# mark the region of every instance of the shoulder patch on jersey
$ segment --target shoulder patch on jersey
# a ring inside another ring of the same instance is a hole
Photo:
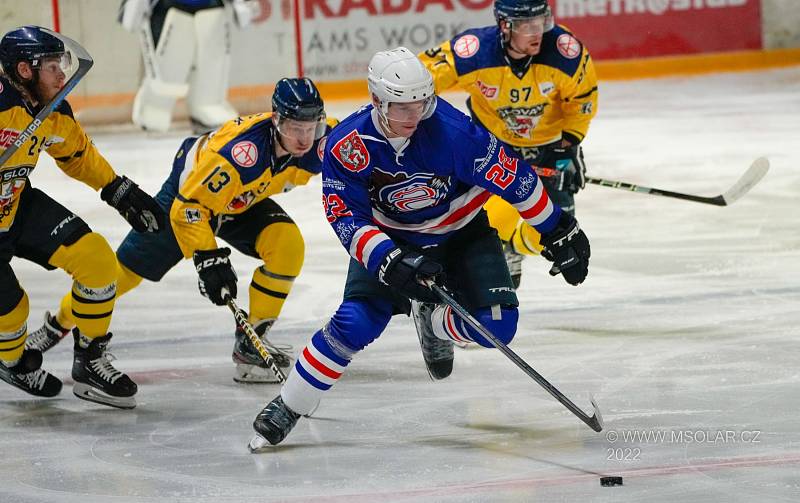
[[[202,218],[201,214],[199,209],[195,208],[186,208],[184,212],[185,219],[187,223],[192,224],[196,223],[201,222]]]
[[[244,168],[248,168],[255,165],[259,157],[258,149],[252,141],[246,140],[234,144],[231,148],[231,157],[238,165]]]
[[[556,46],[559,52],[565,57],[569,59],[573,59],[581,55],[582,49],[580,42],[574,37],[568,33],[564,33],[559,36],[556,42]]]
[[[480,41],[478,37],[472,34],[465,34],[453,42],[453,50],[458,57],[466,59],[474,56],[478,51],[480,47]]]
[[[368,167],[370,160],[369,153],[362,139],[359,135],[357,130],[355,129],[339,140],[331,149],[331,152],[334,156],[342,165],[346,169],[353,172],[359,172]]]

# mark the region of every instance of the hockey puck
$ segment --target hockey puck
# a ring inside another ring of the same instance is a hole
[[[604,487],[619,486],[623,485],[623,478],[620,476],[607,476],[600,478],[600,484]]]

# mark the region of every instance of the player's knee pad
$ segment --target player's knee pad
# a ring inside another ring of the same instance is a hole
[[[118,264],[117,285],[117,299],[129,291],[135,288],[142,282],[143,278],[120,263]]]
[[[252,324],[259,320],[277,318],[290,292],[296,276],[287,276],[271,272],[264,266],[260,266],[254,271],[249,289],[250,319]]]
[[[17,302],[9,307],[4,301],[5,306],[0,306],[0,360],[9,361],[13,361],[20,358],[24,349],[27,327],[26,323],[29,313],[29,303],[28,298],[24,291],[20,290],[22,295],[19,297]]]
[[[71,245],[59,247],[50,260],[51,264],[68,272],[73,278],[72,292],[62,299],[61,314],[72,319],[65,320],[59,319],[59,323],[66,322],[63,326],[76,325],[84,335],[91,338],[103,335],[107,332],[116,297],[116,282],[118,271],[118,265],[115,254],[103,236],[90,232]]]
[[[49,263],[69,273],[75,281],[92,288],[104,287],[116,281],[117,269],[117,259],[105,238],[99,234],[92,232],[83,236],[77,241],[67,246],[60,246],[50,258]]]
[[[305,246],[304,240],[299,228],[294,222],[277,222],[269,225],[260,232],[255,241],[255,250],[264,262],[267,270],[273,273],[291,277],[298,276],[303,266]]]
[[[354,351],[360,351],[378,337],[384,330],[392,316],[392,302],[381,299],[365,299],[359,298],[344,300],[323,331],[332,338]]]
[[[488,348],[494,347],[491,342],[468,324],[448,306],[439,306],[434,311],[431,317],[432,327],[435,335],[441,339],[448,339],[461,342],[472,341]],[[497,305],[496,306],[481,308],[471,313],[488,331],[503,343],[508,344],[513,340],[516,330],[518,319],[518,311],[516,307],[504,307]]]
[[[264,264],[254,271],[249,291],[250,295],[250,313],[251,319],[260,319],[275,318],[279,315],[283,305],[303,264],[304,250],[304,241],[299,229],[293,222],[277,222],[269,225],[260,232],[255,241],[254,247],[258,255],[264,260]]]

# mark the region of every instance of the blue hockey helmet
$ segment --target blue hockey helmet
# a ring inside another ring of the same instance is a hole
[[[281,117],[301,121],[316,121],[325,116],[323,101],[317,88],[309,78],[283,78],[277,82],[272,98],[272,110]]]
[[[273,120],[279,133],[285,137],[300,138],[304,141],[320,139],[326,132],[326,115],[324,109],[324,103],[318,90],[310,78],[283,78],[277,82],[272,97]],[[314,127],[294,123],[291,121],[308,122],[316,123]]]
[[[513,26],[515,19],[526,19],[540,17],[545,17],[545,31],[552,29],[554,24],[552,12],[547,0],[495,0],[494,5],[494,11],[495,19],[499,25],[502,21],[509,23]]]
[[[16,66],[19,62],[26,61],[34,68],[39,68],[43,59],[50,57],[62,58],[69,57],[69,52],[66,51],[64,43],[56,34],[47,29],[36,26],[22,26],[6,33],[0,41],[0,64],[5,74],[14,80],[18,80],[17,70]],[[68,67],[69,62],[63,62]]]

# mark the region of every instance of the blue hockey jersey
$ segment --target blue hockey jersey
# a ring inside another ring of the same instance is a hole
[[[323,200],[328,221],[351,256],[375,274],[385,256],[400,244],[409,243],[421,247],[439,244],[472,220],[493,193],[513,204],[524,219],[543,234],[555,228],[561,209],[552,203],[533,169],[516,155],[510,148],[441,98],[437,98],[434,112],[422,121],[410,139],[396,150],[380,131],[376,112],[370,104],[356,112],[340,123],[328,136],[323,159]]]

